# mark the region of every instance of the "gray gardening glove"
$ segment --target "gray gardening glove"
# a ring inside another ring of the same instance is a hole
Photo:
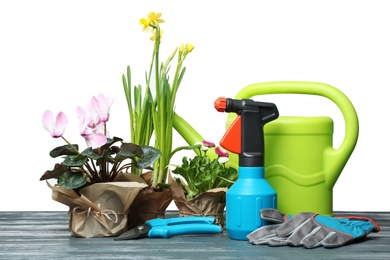
[[[380,228],[378,224],[371,219],[366,217],[355,216],[333,217],[320,215],[309,212],[299,213],[289,220],[280,225],[276,230],[277,236],[281,238],[287,238],[287,244],[293,246],[303,246],[306,248],[313,248],[322,246],[328,248],[333,248],[342,246],[362,239],[372,232],[379,232]]]
[[[287,238],[278,237],[276,233],[276,229],[283,223],[293,216],[284,214],[279,211],[275,209],[269,208],[271,209],[262,209],[260,212],[260,216],[262,219],[273,223],[268,225],[263,226],[258,229],[247,235],[249,242],[256,245],[267,244],[275,246],[287,245]]]

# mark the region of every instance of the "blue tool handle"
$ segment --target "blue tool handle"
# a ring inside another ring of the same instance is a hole
[[[220,233],[222,232],[222,228],[218,225],[214,224],[206,224],[192,223],[194,224],[190,224],[159,226],[154,227],[149,231],[148,236],[150,238],[167,238],[178,235],[197,234],[207,234]]]
[[[168,218],[164,219],[160,218],[152,219],[145,222],[147,224],[152,227],[161,226],[175,225],[196,223],[203,224],[213,224],[215,221],[215,217],[205,216],[190,216],[188,217],[184,217]]]

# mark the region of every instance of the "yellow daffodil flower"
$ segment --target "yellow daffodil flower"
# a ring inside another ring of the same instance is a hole
[[[140,20],[140,24],[143,25],[143,31],[147,31],[150,23],[151,22],[147,19],[143,18]]]
[[[150,12],[148,15],[148,20],[149,20],[151,25],[156,25],[160,23],[164,23],[165,22],[162,18],[161,20],[160,18],[162,14],[163,13],[157,13],[157,14],[154,12]]]

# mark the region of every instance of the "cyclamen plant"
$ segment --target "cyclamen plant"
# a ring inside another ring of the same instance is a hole
[[[148,146],[141,146],[131,143],[123,142],[123,139],[116,137],[110,138],[107,132],[106,126],[110,116],[109,110],[114,100],[101,94],[93,96],[85,108],[81,107],[77,107],[77,112],[79,120],[79,128],[80,134],[85,140],[88,147],[84,151],[80,152],[77,144],[71,144],[63,135],[68,122],[67,116],[63,112],[59,112],[54,120],[53,111],[47,110],[44,112],[42,120],[43,126],[51,135],[54,138],[61,138],[68,144],[55,148],[50,152],[50,156],[54,158],[64,156],[63,162],[55,164],[54,169],[46,171],[39,180],[57,179],[57,186],[63,185],[68,189],[79,189],[92,184],[100,182],[110,182],[114,181],[120,172],[126,172],[129,168],[134,167],[145,169],[149,168],[160,157],[161,153],[158,149]],[[113,145],[120,142],[120,146]]]
[[[229,155],[226,150],[221,147],[216,147],[214,143],[205,140],[200,143],[185,148],[180,146],[176,151],[186,149],[186,150],[191,149],[195,150],[197,154],[194,158],[190,159],[185,156],[182,160],[182,165],[175,168],[172,172],[179,175],[187,182],[184,184],[180,178],[175,178],[176,181],[180,183],[188,200],[199,194],[215,188],[229,188],[238,177],[238,173],[236,169],[232,167],[227,167],[226,164],[229,160]],[[206,154],[209,149],[215,147],[215,153],[219,157],[212,159]]]

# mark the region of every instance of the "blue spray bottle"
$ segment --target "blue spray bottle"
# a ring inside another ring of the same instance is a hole
[[[276,192],[264,177],[264,134],[263,125],[279,117],[279,111],[274,103],[256,102],[250,99],[237,100],[228,98],[219,98],[213,103],[218,112],[235,112],[238,116],[231,125],[220,142],[220,145],[229,151],[239,155],[238,179],[228,190],[226,196],[226,227],[228,234],[231,239],[242,240],[247,240],[247,235],[256,229],[266,224],[260,217],[260,210],[263,208],[276,208],[277,196]]]

